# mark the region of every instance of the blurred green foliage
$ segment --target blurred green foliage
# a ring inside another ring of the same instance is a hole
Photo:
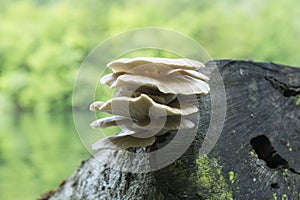
[[[296,0],[282,1],[278,0],[268,1],[255,0],[251,1],[241,0],[212,1],[202,0],[195,1],[181,0],[177,1],[171,0],[160,1],[156,0],[141,1],[137,0],[115,0],[111,1],[99,0],[63,0],[59,1],[35,0],[2,0],[0,6],[0,111],[59,111],[70,110],[73,84],[80,65],[90,50],[107,38],[115,34],[135,28],[152,26],[168,28],[184,33],[203,45],[212,58],[250,59],[277,62],[292,65],[300,65],[299,51],[300,27],[299,23],[300,13],[300,3]]]

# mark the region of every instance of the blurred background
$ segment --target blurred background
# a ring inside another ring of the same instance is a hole
[[[226,58],[237,59],[248,59],[262,61],[271,61],[289,65],[300,66],[300,3],[296,0],[283,1],[279,0],[266,1],[256,0],[226,0],[222,1],[212,0],[199,0],[195,1],[183,0],[148,0],[144,1],[136,0],[114,0],[110,1],[100,0],[62,0],[58,1],[50,0],[1,0],[0,5],[0,183],[0,199],[19,200],[35,199],[43,193],[58,186],[61,181],[71,175],[80,164],[81,160],[88,158],[89,154],[80,141],[73,124],[71,103],[73,84],[82,61],[95,46],[110,36],[139,27],[159,27],[168,28],[182,33],[192,38],[202,45],[214,59]]]

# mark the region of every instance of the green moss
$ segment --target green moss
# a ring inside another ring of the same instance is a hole
[[[255,154],[254,150],[251,150],[249,154],[250,154],[251,157],[254,157],[255,155]]]
[[[273,193],[273,200],[277,200],[277,194],[275,193]]]
[[[283,194],[281,200],[288,200],[288,196],[285,194]]]
[[[206,157],[208,156],[204,156],[202,157],[197,159],[196,161],[198,166],[197,177],[198,177],[197,184],[200,188],[199,191],[199,195],[200,195],[206,199],[210,200],[218,199],[222,200],[224,199],[228,200],[229,199],[233,199],[232,192],[229,183],[233,183],[234,181],[234,172],[229,173],[229,180],[225,180],[227,179],[222,175],[221,167],[218,163],[217,159],[213,159]]]
[[[229,179],[232,184],[235,182],[235,175],[233,171],[230,171],[229,174]]]
[[[296,105],[299,106],[300,106],[300,95],[296,101]]]

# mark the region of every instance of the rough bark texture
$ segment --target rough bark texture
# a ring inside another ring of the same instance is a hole
[[[245,61],[219,61],[220,70],[226,87],[227,103],[227,109],[225,125],[214,151],[211,155],[220,158],[220,163],[223,167],[223,173],[228,175],[230,171],[236,175],[236,180],[232,186],[235,190],[234,194],[235,198],[240,199],[300,199],[300,105],[296,105],[300,94],[300,68],[289,67],[270,63],[261,63]]]
[[[198,158],[198,152],[206,133],[210,119],[211,104],[209,95],[199,97],[200,116],[200,123],[196,138],[187,151],[177,161],[162,169],[153,172],[143,173],[127,173],[109,168],[92,157],[83,163],[74,174],[51,195],[50,199],[157,199],[231,199],[300,199],[300,105],[296,105],[297,99],[300,94],[300,68],[289,67],[270,63],[261,63],[248,61],[220,60],[207,62],[206,66],[217,65],[223,78],[226,91],[227,109],[225,124],[217,144],[207,157]],[[153,148],[144,150],[136,150],[138,152],[155,150],[172,139],[174,134],[170,133],[160,138]],[[110,164],[119,166],[121,162],[126,162],[126,158],[117,151],[110,155]],[[138,167],[147,159],[141,155],[140,157],[136,157],[132,164]]]

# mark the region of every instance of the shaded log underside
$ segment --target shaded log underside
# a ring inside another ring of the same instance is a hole
[[[232,197],[236,199],[274,199],[279,198],[300,199],[300,105],[296,105],[300,94],[300,68],[289,67],[272,63],[264,63],[249,61],[223,60],[206,62],[207,68],[211,65],[217,65],[222,76],[226,92],[227,113],[225,123],[220,137],[214,148],[207,157],[198,159],[198,152],[206,133],[210,119],[211,108],[209,95],[199,97],[200,119],[198,132],[195,140],[185,154],[175,162],[164,168],[153,172],[145,173],[134,173],[122,172],[109,168],[92,157],[83,163],[74,174],[59,187],[57,191],[50,195],[50,199],[197,199],[227,199]],[[110,165],[117,165],[126,160],[119,152],[105,156],[110,156]],[[172,139],[172,135],[168,134],[157,141],[152,150],[162,145]],[[142,156],[135,158],[133,165],[139,166],[146,159]]]

